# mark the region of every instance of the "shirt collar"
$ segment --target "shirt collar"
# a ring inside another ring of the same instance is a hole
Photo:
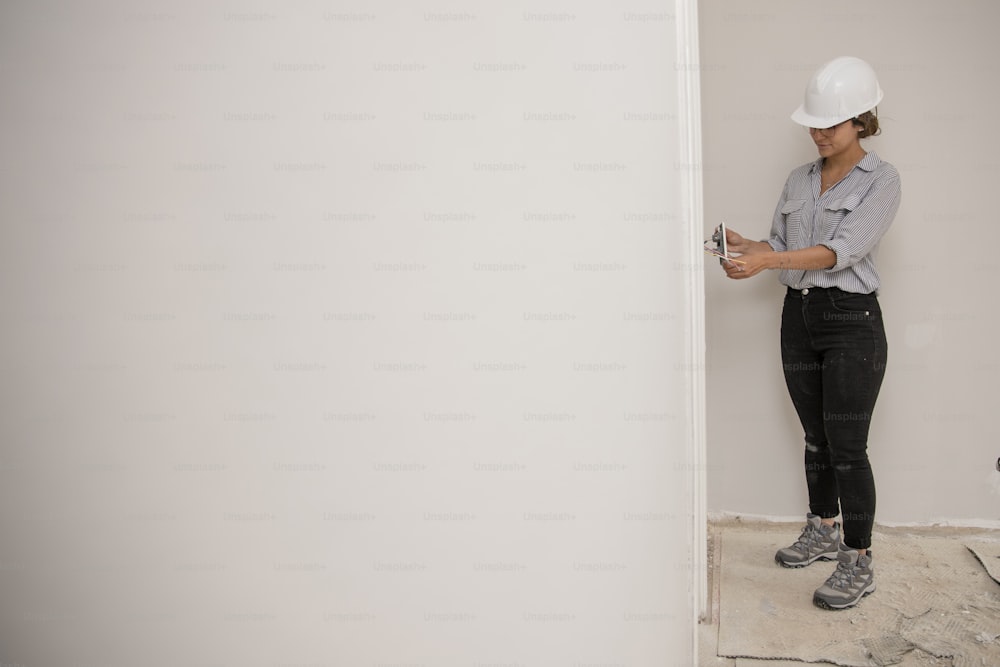
[[[857,163],[856,167],[868,172],[874,171],[879,165],[881,161],[876,152],[869,152]],[[810,173],[818,173],[822,166],[823,160],[825,158],[819,158],[811,165]]]
[[[874,152],[869,152],[856,166],[865,171],[870,172],[874,171],[879,165],[881,161],[878,155]]]

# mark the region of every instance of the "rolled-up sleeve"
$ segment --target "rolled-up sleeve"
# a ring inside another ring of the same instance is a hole
[[[900,178],[895,168],[883,163],[884,167],[876,178],[868,192],[853,209],[848,211],[829,240],[823,240],[820,244],[826,246],[836,254],[836,264],[825,270],[829,273],[840,271],[857,263],[868,255],[876,246],[890,226],[900,205],[901,195]]]

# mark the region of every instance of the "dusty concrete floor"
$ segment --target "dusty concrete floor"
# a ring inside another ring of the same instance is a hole
[[[720,582],[723,577],[723,558],[719,557],[723,535],[728,531],[758,531],[770,533],[778,543],[784,540],[791,543],[798,535],[803,523],[780,523],[729,518],[713,520],[709,523],[708,536],[710,615],[700,626],[700,666],[705,667],[801,667],[806,664],[825,666],[843,664],[836,662],[806,662],[798,660],[719,657],[717,651],[719,644],[720,617],[727,598],[720,595]],[[926,544],[935,540],[953,540],[957,543],[981,541],[1000,542],[1000,532],[977,528],[935,527],[904,528],[876,526],[875,537],[884,543],[888,541],[898,547],[897,552],[907,553],[906,543]],[[921,650],[910,650],[900,657],[899,662],[871,662],[872,665],[897,664],[906,667],[955,667],[969,665],[983,665],[989,667],[1000,667],[1000,638],[983,646],[978,646],[974,660],[954,660],[948,657],[936,657]],[[828,624],[857,610],[843,612],[825,612],[814,615],[805,627],[811,631],[802,633],[801,642],[811,642],[828,630]],[[987,576],[969,580],[969,595],[981,594],[984,587],[988,589],[996,583]],[[861,602],[867,623],[881,620],[872,615],[892,613],[876,604],[865,605],[869,598]],[[1000,613],[994,618],[988,618],[992,633],[1000,635]],[[988,590],[989,596],[1000,595],[1000,583],[995,591]],[[900,562],[897,556],[896,567],[907,567],[907,562]],[[823,564],[822,570],[832,570],[832,564]],[[729,553],[726,557],[725,562],[738,555]],[[920,566],[914,562],[914,569]]]

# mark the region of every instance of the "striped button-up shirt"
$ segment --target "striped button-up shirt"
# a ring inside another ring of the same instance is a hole
[[[895,168],[872,152],[867,154],[844,178],[820,195],[822,158],[795,169],[788,178],[775,211],[768,242],[775,251],[794,250],[823,245],[836,253],[836,264],[829,269],[811,270],[780,270],[779,282],[797,289],[816,287],[836,287],[852,293],[872,293],[878,290],[880,281],[875,262],[880,240],[891,224],[899,207],[901,191],[899,174]]]

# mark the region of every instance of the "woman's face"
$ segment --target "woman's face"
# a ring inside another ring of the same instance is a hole
[[[852,120],[847,120],[837,125],[825,129],[809,128],[810,135],[816,145],[821,157],[828,158],[846,152],[853,151],[859,143],[858,132],[861,129],[854,125]]]

